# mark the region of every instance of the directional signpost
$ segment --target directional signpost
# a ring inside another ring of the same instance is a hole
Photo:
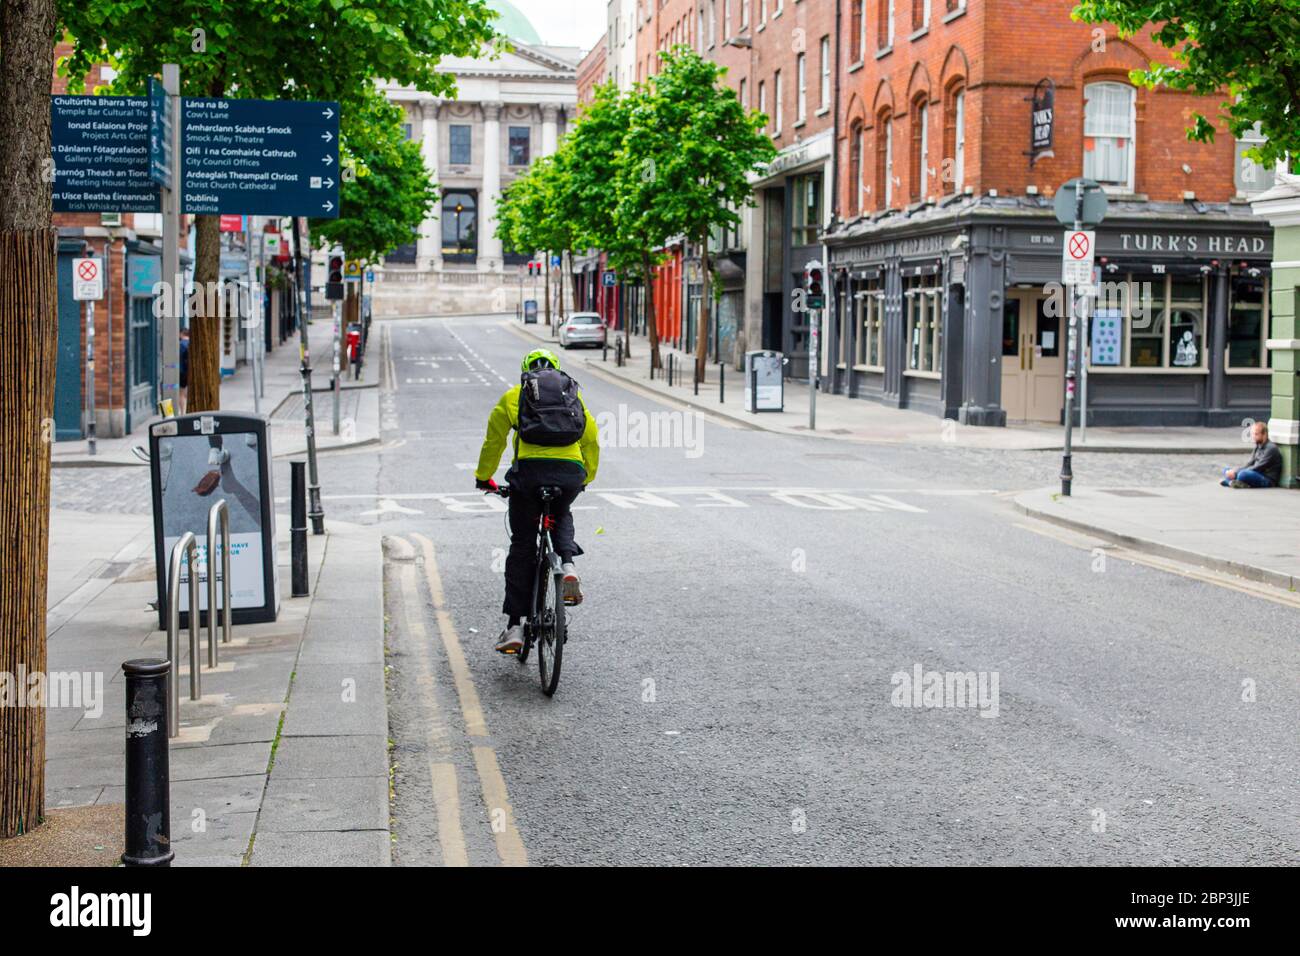
[[[339,205],[338,160],[339,106],[334,102],[185,98],[182,102],[182,212],[197,214],[297,215],[318,218],[337,218]]]
[[[163,84],[150,76],[148,93],[150,121],[149,130],[149,171],[151,179],[164,188],[169,189],[173,187],[172,169],[174,164],[172,148],[174,119],[172,102]]]
[[[86,428],[89,454],[96,454],[95,368],[94,359],[95,321],[95,302],[103,298],[104,291],[102,259],[94,257],[82,257],[73,259],[73,300],[86,302],[85,388],[86,392]]]
[[[150,103],[145,97],[107,96],[54,96],[51,101],[51,135],[54,170],[53,207],[54,212],[158,212],[160,208],[159,190],[151,175],[150,152]]]

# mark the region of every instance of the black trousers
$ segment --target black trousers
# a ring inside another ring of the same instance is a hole
[[[549,502],[555,525],[552,531],[552,540],[556,553],[566,562],[583,552],[576,542],[570,505],[583,489],[585,470],[574,462],[527,459],[515,463],[505,476],[511,491],[508,501],[511,543],[506,562],[503,612],[512,617],[526,617],[530,612],[536,568],[536,545],[542,504],[538,490],[545,485],[562,488],[562,494]]]

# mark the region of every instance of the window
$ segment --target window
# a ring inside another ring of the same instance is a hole
[[[731,8],[732,0],[722,0],[723,4],[723,32],[722,37],[724,41],[732,35],[731,28]]]
[[[830,41],[829,36],[824,36],[820,42],[821,72],[820,94],[819,99],[820,103],[819,110],[827,110],[830,104],[831,82],[831,64]]]
[[[530,162],[530,127],[510,126],[508,132],[509,166],[527,166]]]
[[[945,154],[942,173],[943,191],[947,193],[959,193],[964,187],[965,116],[964,103],[964,88],[959,86],[951,89],[949,93],[947,116],[944,133],[944,150]]]
[[[783,123],[782,92],[781,74],[780,70],[776,70],[773,76],[773,97],[774,119],[774,135],[778,136],[782,133]]]
[[[413,124],[409,123],[402,123],[401,126],[403,139],[408,141],[412,139],[413,131]]]
[[[893,136],[891,115],[886,111],[878,118],[876,136],[876,193],[882,210],[891,207],[893,199],[892,185],[893,181],[892,142]]]
[[[817,242],[822,220],[822,176],[820,172],[794,177],[791,181],[792,214],[792,232],[791,242],[794,247],[812,245]]]
[[[892,47],[895,37],[895,0],[879,0],[879,14],[877,48],[883,50]]]
[[[709,46],[713,46],[716,41],[717,15],[717,0],[710,0],[708,13],[707,34],[708,42]],[[701,21],[703,21],[703,12],[701,9]],[[723,0],[725,6],[726,0]]]
[[[758,111],[765,116],[767,115],[767,104],[765,83],[761,80],[758,85]]]
[[[949,13],[954,13],[961,10],[965,10],[966,6],[966,0],[945,0],[946,4],[946,11]]]
[[[449,128],[449,162],[453,165],[469,165],[471,161],[471,126],[467,125],[451,124]]]
[[[917,277],[906,280],[905,298],[907,319],[907,371],[936,374],[942,371],[942,316],[941,311],[942,295],[935,276]]]
[[[865,59],[866,43],[866,0],[852,0],[850,14],[850,58],[855,63],[860,63]]]
[[[884,295],[879,278],[868,282],[866,288],[856,294],[861,334],[858,339],[856,353],[856,364],[870,369],[883,371],[883,354],[882,343],[884,300]]]
[[[750,0],[740,0],[740,30],[748,29],[749,23]]]
[[[1102,305],[1117,312],[1123,324],[1124,349],[1117,366],[1144,369],[1181,369],[1204,370],[1208,279],[1202,276],[1139,275],[1129,274],[1121,280],[1104,282],[1095,314],[1100,315]]]
[[[930,0],[912,0],[912,28],[913,32],[927,28],[930,24]]]
[[[797,56],[796,64],[797,78],[797,123],[801,124],[806,121],[806,54],[800,52]]]
[[[783,11],[784,0],[774,0],[773,9],[773,17],[780,16]]]
[[[1269,319],[1269,279],[1265,276],[1234,275],[1231,279],[1226,368],[1238,370],[1259,370],[1268,368],[1270,363],[1265,345]]]
[[[741,78],[739,82],[738,93],[738,98],[741,104],[746,110],[749,106],[747,95],[747,78]]]
[[[760,26],[765,25],[767,20],[767,0],[758,0],[759,4],[759,22]]]
[[[911,197],[914,202],[922,201],[927,197],[928,177],[928,108],[923,98],[914,103],[912,113],[912,157],[911,182]]]
[[[1085,86],[1084,161],[1082,174],[1118,191],[1132,191],[1134,184],[1135,88],[1129,85],[1113,82],[1099,82]]]
[[[862,172],[863,134],[862,124],[855,122],[850,130],[848,171],[849,181],[849,217],[859,216],[862,212],[864,207],[864,188]]]
[[[442,251],[444,259],[449,261],[472,262],[476,259],[477,243],[476,194],[472,191],[451,191],[444,194],[441,213]]]

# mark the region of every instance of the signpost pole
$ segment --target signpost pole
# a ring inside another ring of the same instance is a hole
[[[172,121],[170,125],[171,187],[162,187],[162,280],[164,297],[162,340],[162,395],[164,399],[172,399],[174,410],[179,411],[180,385],[180,307],[183,300],[183,278],[180,265],[180,193],[181,189],[180,108],[180,77],[178,64],[163,64],[162,80]]]
[[[253,390],[254,412],[260,415],[260,400],[257,370],[257,355],[260,348],[260,338],[259,305],[258,298],[255,294],[256,284],[256,276],[253,265],[252,246],[254,235],[253,219],[252,215],[245,217],[245,226],[246,266],[248,290],[247,356]]]
[[[298,288],[296,300],[300,338],[301,373],[303,382],[305,417],[305,427],[308,449],[309,483],[309,515],[312,521],[313,534],[319,535],[324,533],[324,516],[321,502],[317,462],[311,379],[311,368],[307,324],[310,305],[310,295],[303,263],[300,217],[293,216],[293,229],[295,266]]]
[[[1066,373],[1066,393],[1064,410],[1065,428],[1062,469],[1060,476],[1062,484],[1062,496],[1071,496],[1072,472],[1072,431],[1074,398],[1076,382],[1076,370],[1079,358],[1079,330],[1078,303],[1076,299],[1077,286],[1072,283],[1067,286],[1067,297],[1069,305],[1069,325],[1068,329],[1074,353],[1069,357],[1069,366]],[[1076,187],[1074,231],[1079,232],[1083,227],[1082,222],[1084,189],[1081,185]]]
[[[809,377],[810,388],[809,429],[815,431],[816,413],[817,381],[820,361],[819,357],[820,337],[820,310],[810,310],[807,314],[810,320]]]
[[[91,299],[86,302],[86,361],[85,365],[86,411],[86,424],[88,444],[88,455],[96,455],[96,412],[94,348],[95,326],[95,301]]]
[[[341,302],[335,301],[333,305],[333,377],[332,381],[333,403],[332,429],[335,436],[340,435],[340,400],[341,392],[340,385],[341,375],[340,342]]]

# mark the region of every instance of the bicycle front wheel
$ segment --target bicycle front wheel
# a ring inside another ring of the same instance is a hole
[[[539,674],[542,691],[549,697],[554,694],[559,681],[566,630],[565,609],[563,599],[562,576],[556,573],[551,587],[546,590],[543,614],[543,624],[537,643]]]

